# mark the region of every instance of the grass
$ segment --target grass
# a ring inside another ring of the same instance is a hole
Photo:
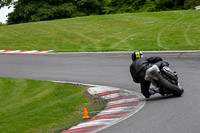
[[[41,132],[54,131],[69,127],[80,122],[81,120],[76,118],[81,116],[76,112],[84,106],[88,105],[88,104],[92,105],[92,102],[88,98],[88,97],[84,92],[86,88],[85,86],[77,86],[64,84],[60,84],[47,81],[32,80],[26,79],[2,78],[0,78],[0,132],[6,133],[13,132],[11,133],[28,132]]]
[[[0,26],[0,49],[10,50],[8,49],[21,50],[53,50],[57,52],[71,52],[78,51],[76,52],[93,51],[128,51],[136,49],[145,51],[148,50],[200,50],[200,40],[199,36],[200,32],[200,11],[196,10],[187,10],[183,11],[175,11],[153,12],[131,13],[108,15],[81,17],[66,19],[21,24],[5,26]]]

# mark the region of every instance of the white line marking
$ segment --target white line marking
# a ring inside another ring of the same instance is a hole
[[[98,114],[97,115],[97,116],[102,115],[113,113],[118,113],[122,112],[131,111],[131,110],[137,108],[134,106],[130,107],[123,107],[113,108],[108,110],[104,110],[102,111]]]
[[[22,54],[25,53],[30,53],[37,52],[37,50],[32,50],[30,51],[22,52]],[[21,54],[21,53],[20,52],[20,54]]]
[[[93,87],[88,89],[88,92],[91,94],[95,94],[102,93],[110,91],[110,87],[100,86],[96,86],[98,87]],[[118,88],[112,88],[112,91],[121,90]]]
[[[101,97],[107,100],[108,99],[119,97],[122,96],[120,97],[124,96],[128,96],[130,94],[126,93],[113,93],[115,94],[111,94],[104,96]]]
[[[109,102],[107,105],[109,106],[122,103],[126,103],[136,101],[141,102],[139,100],[141,99],[137,98],[131,98],[129,99],[122,99],[115,101]]]
[[[80,124],[69,129],[69,131],[73,129],[84,127],[93,126],[101,125],[105,125],[106,123],[106,125],[112,122],[112,121],[116,121],[120,119],[118,118],[114,118],[110,119],[104,119],[96,120],[88,122],[80,123]]]
[[[141,105],[137,106],[137,109],[136,109],[128,115],[117,121],[112,122],[112,123],[97,130],[91,133],[95,133],[102,130],[112,126],[116,124],[121,122],[122,121],[123,121],[132,116],[144,107],[145,103],[145,100],[142,101],[141,100],[139,104]],[[144,96],[143,99],[145,99]]]
[[[52,50],[40,50],[42,51],[34,50],[29,50],[25,51],[24,49],[24,51],[20,50],[0,50],[0,53],[6,53],[4,54],[8,53],[19,54],[39,54],[46,53],[54,51]]]
[[[48,54],[53,54],[51,55],[56,54],[64,54],[62,55],[74,54],[78,55],[79,54],[131,54],[134,52],[132,51],[115,51],[111,52],[67,52],[51,53],[45,53]],[[200,50],[188,50],[180,51],[182,50],[177,50],[175,51],[141,51],[144,53],[199,53],[200,51]],[[86,85],[85,83],[70,82],[66,82],[69,83],[79,85],[79,84]],[[64,81],[59,81],[60,83],[65,83],[63,82],[67,83]],[[88,86],[93,86],[92,84],[88,84]],[[54,81],[57,82],[58,82],[58,81]],[[101,85],[96,85],[99,86]]]

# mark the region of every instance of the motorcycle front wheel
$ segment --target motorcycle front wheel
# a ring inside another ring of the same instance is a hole
[[[158,81],[159,85],[164,88],[170,93],[177,97],[179,97],[183,94],[184,90],[183,89],[178,87],[177,85],[173,84],[163,77],[161,76]]]

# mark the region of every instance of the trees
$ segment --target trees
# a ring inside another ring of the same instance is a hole
[[[185,7],[188,8],[192,8],[196,6],[199,6],[200,4],[200,0],[185,0],[184,3]]]
[[[134,12],[138,11],[141,7],[141,6],[145,4],[146,0],[104,0],[104,3],[103,12],[107,14],[112,13],[117,13],[130,12]]]
[[[178,9],[182,9],[186,8],[186,9],[200,5],[200,0],[41,0],[18,0],[16,3],[16,0],[0,0],[0,8],[4,6],[14,5],[15,10],[11,13],[8,15],[8,19],[7,23],[10,24],[14,24],[18,23],[38,21],[47,20],[58,19],[63,18],[67,18],[79,16],[103,14],[118,13],[130,12],[149,11],[173,10]]]
[[[104,4],[103,11],[106,13],[115,13],[130,12],[147,11],[155,11],[166,10],[179,9],[184,7],[184,0],[104,0],[105,6]]]
[[[47,20],[57,19],[64,18],[68,18],[78,16],[82,16],[94,14],[101,14],[102,0],[66,0],[68,1],[60,0],[19,0],[15,3],[14,0],[2,0],[0,4],[0,8],[1,7],[13,4],[15,9],[14,12],[13,12],[8,15],[8,19],[7,23],[10,24],[14,24],[18,23],[29,22]]]
[[[0,22],[0,26],[6,25],[4,23]]]
[[[155,0],[155,2],[157,6],[158,9],[161,10],[177,9],[182,8],[184,7],[184,0]]]

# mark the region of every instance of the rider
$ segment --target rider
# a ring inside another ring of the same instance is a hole
[[[161,57],[143,57],[143,55],[141,51],[134,51],[132,54],[132,61],[133,61],[130,67],[131,76],[132,76],[134,82],[136,83],[140,83],[141,89],[142,94],[147,98],[148,98],[156,93],[161,93],[159,94],[163,95],[165,94],[161,92],[163,91],[158,89],[160,88],[150,88],[151,81],[149,81],[145,78],[146,74],[146,70],[153,66],[153,65],[157,65],[159,69],[163,68],[165,66],[169,67],[169,63],[165,61],[163,61]]]

